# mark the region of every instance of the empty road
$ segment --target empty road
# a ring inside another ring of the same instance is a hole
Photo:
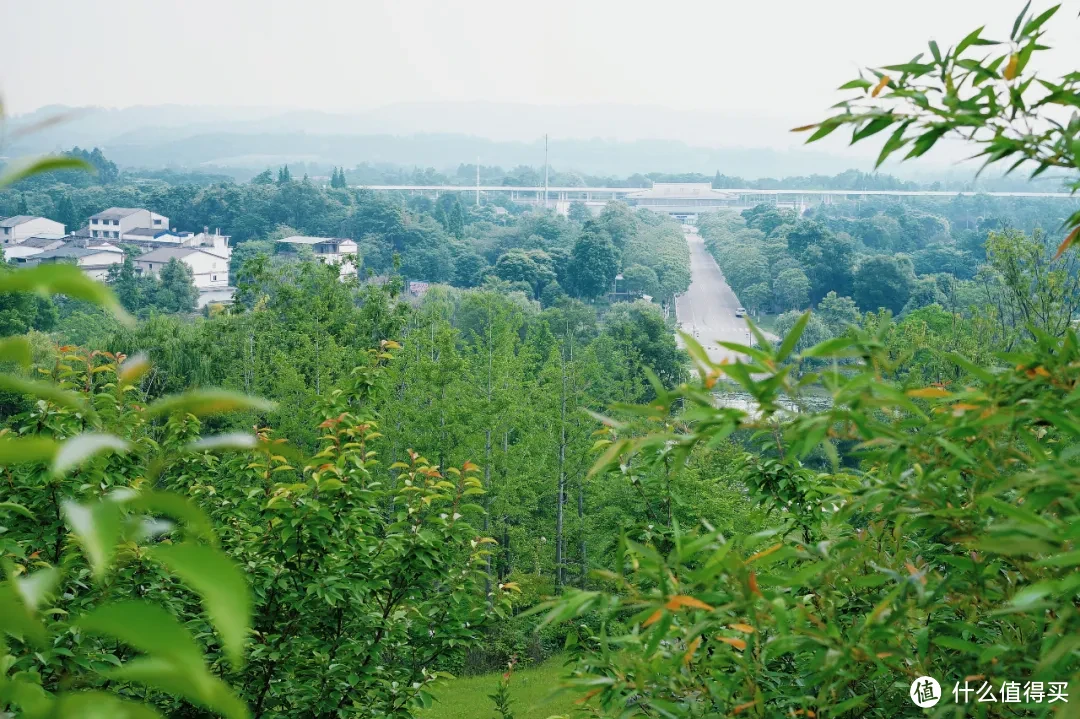
[[[706,248],[703,240],[694,227],[685,232],[691,255],[691,285],[687,292],[676,299],[677,319],[682,330],[691,335],[704,347],[710,359],[716,362],[726,358],[733,362],[740,354],[719,346],[720,341],[732,342],[746,345],[750,344],[750,334],[744,318],[736,317],[735,310],[740,306],[738,299],[726,282],[718,265]]]

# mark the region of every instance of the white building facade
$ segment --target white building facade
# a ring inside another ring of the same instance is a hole
[[[88,229],[92,238],[108,239],[116,241],[125,240],[125,235],[135,230],[144,229],[150,230],[165,231],[169,230],[169,222],[167,217],[141,208],[126,208],[112,207],[90,217]]]
[[[59,238],[65,236],[65,226],[61,223],[43,217],[22,215],[0,219],[0,245],[12,245],[19,244],[32,237]]]
[[[111,266],[122,264],[124,259],[124,252],[120,248],[108,243],[88,244],[84,247],[81,243],[70,243],[64,246],[42,252],[27,258],[26,264],[74,263],[90,278],[101,281],[107,280]]]
[[[355,241],[345,238],[335,238],[300,236],[291,236],[277,241],[287,250],[295,252],[301,247],[309,247],[317,259],[326,264],[339,264],[341,279],[357,276],[357,263],[358,247]]]
[[[205,248],[159,248],[138,257],[134,262],[136,270],[143,275],[158,277],[162,268],[172,259],[176,259],[186,265],[192,270],[195,286],[201,292],[205,290],[227,288],[229,276],[229,256],[217,254]]]

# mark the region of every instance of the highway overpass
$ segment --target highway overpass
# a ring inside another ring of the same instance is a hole
[[[611,200],[621,200],[631,204],[687,219],[704,212],[712,212],[724,209],[744,209],[764,203],[801,210],[816,204],[830,204],[837,200],[854,200],[880,197],[901,198],[977,196],[1029,198],[1073,199],[1080,200],[1078,196],[1065,192],[1002,192],[871,190],[765,190],[749,188],[731,188],[713,189],[709,183],[655,183],[652,188],[606,187],[524,186],[482,185],[364,185],[357,188],[375,191],[417,194],[436,197],[447,192],[467,194],[478,202],[482,196],[504,195],[513,201],[525,204],[545,205],[565,214],[571,202],[582,202],[596,210]]]

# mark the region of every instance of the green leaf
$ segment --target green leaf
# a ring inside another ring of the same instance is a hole
[[[828,716],[840,717],[845,713],[855,708],[863,705],[869,694],[863,694],[848,699],[835,705],[828,706]]]
[[[259,443],[257,437],[251,433],[236,432],[205,437],[186,446],[184,451],[197,452],[241,451],[255,449]]]
[[[164,515],[180,520],[186,524],[187,529],[196,535],[212,543],[217,541],[212,522],[203,510],[187,498],[181,495],[164,491],[151,491],[140,494],[131,501],[131,508],[152,514]]]
[[[76,623],[84,632],[112,637],[146,654],[165,659],[180,665],[203,666],[202,651],[188,630],[184,628],[170,612],[158,605],[138,600],[120,600],[101,605],[79,619]]]
[[[59,581],[60,575],[59,571],[55,568],[50,567],[36,571],[24,577],[19,577],[14,580],[17,588],[26,606],[32,610],[37,610],[43,599],[51,593]]]
[[[854,144],[887,128],[893,124],[897,119],[891,115],[885,115],[887,116],[875,118],[854,132],[853,132],[850,144]]]
[[[44,645],[46,638],[46,631],[44,627],[24,601],[20,592],[9,580],[0,584],[0,632],[5,632],[16,636],[25,637],[39,645]]]
[[[906,130],[913,121],[906,121],[899,126],[885,143],[875,163],[875,169],[881,166],[891,154],[902,147],[907,144],[908,140],[903,137]]]
[[[1021,24],[1031,5],[1031,0],[1028,0],[1021,12],[1016,18],[1009,37],[1014,40],[1018,39]]]
[[[198,416],[241,410],[273,411],[277,406],[274,402],[233,392],[222,390],[197,390],[178,395],[170,395],[155,402],[146,408],[146,414],[150,417],[176,413],[192,414]]]
[[[151,706],[123,699],[115,695],[100,691],[83,691],[61,694],[55,699],[50,716],[68,719],[161,719],[162,715]]]
[[[30,519],[35,518],[32,512],[24,506],[20,504],[12,502],[0,502],[0,512],[14,512]]]
[[[0,339],[0,361],[4,361],[15,362],[23,366],[27,366],[31,363],[32,357],[32,349],[28,338],[24,336],[16,336]]]
[[[25,437],[0,436],[0,466],[7,466],[25,463],[48,462],[55,456],[58,446],[56,442],[48,438],[35,436]]]
[[[713,363],[709,359],[706,352],[693,336],[683,331],[679,331],[679,335],[685,343],[687,352],[697,363],[703,367],[712,367]]]
[[[92,457],[105,452],[127,453],[131,446],[127,441],[110,434],[89,432],[77,435],[63,442],[55,456],[52,469],[54,475],[62,476],[72,469],[76,468]]]
[[[831,118],[822,122],[817,130],[806,140],[806,144],[814,142],[827,136],[836,130],[842,124],[842,121],[835,118]]]
[[[110,289],[105,285],[91,279],[74,265],[60,264],[42,264],[32,268],[15,270],[0,275],[0,292],[34,292],[46,295],[61,294],[100,306],[109,311],[119,320],[126,325],[133,325],[134,321],[121,306]]]
[[[811,315],[811,311],[807,310],[797,319],[795,323],[786,335],[776,353],[776,360],[781,363],[792,353],[808,323]]]
[[[947,352],[942,355],[948,359],[959,367],[984,383],[992,381],[993,374],[959,354],[954,352]]]
[[[243,648],[250,630],[252,604],[251,595],[244,576],[238,567],[221,551],[206,545],[187,542],[174,545],[159,545],[150,550],[151,556],[162,563],[200,595],[205,610],[221,637],[224,648],[232,664],[238,668],[243,662]]]
[[[120,381],[129,384],[134,384],[151,369],[151,363],[145,354],[140,353],[132,357],[127,358],[118,369],[118,377]]]
[[[973,45],[976,41],[980,39],[981,32],[984,30],[985,26],[981,26],[972,32],[967,36],[957,45],[955,53],[957,57],[962,54],[964,50]]]
[[[1043,567],[1050,566],[1055,567],[1080,566],[1080,549],[1075,549],[1064,553],[1056,554],[1034,562],[1033,566]]]
[[[142,684],[182,698],[216,712],[229,719],[246,719],[250,716],[247,707],[223,681],[206,670],[205,666],[190,664],[186,666],[155,657],[140,657],[127,662],[120,668],[107,673],[110,678]]]
[[[801,356],[807,358],[830,357],[834,357],[838,358],[860,356],[862,351],[852,345],[856,342],[853,337],[845,336],[841,336],[824,341],[802,352]]]
[[[939,445],[955,456],[969,465],[973,465],[977,464],[970,454],[954,443],[941,437],[936,437],[935,440]]]
[[[1034,33],[1060,9],[1060,5],[1055,5],[1027,23],[1023,28],[1021,32],[1021,36],[1029,36]]]
[[[78,158],[67,156],[50,156],[37,159],[33,161],[19,166],[0,175],[0,188],[13,184],[33,175],[57,171],[81,170],[95,173],[96,169],[86,161]]]
[[[51,402],[58,406],[72,409],[88,417],[92,417],[96,415],[79,394],[63,390],[52,383],[32,380],[5,374],[0,374],[0,388],[14,393],[28,395]]]
[[[848,82],[840,86],[837,90],[862,89],[864,90],[872,87],[873,83],[863,78],[859,78]]]
[[[62,507],[68,525],[79,541],[90,564],[95,578],[99,580],[103,577],[112,559],[120,534],[121,509],[117,503],[110,501],[99,501],[90,507],[66,500]]]

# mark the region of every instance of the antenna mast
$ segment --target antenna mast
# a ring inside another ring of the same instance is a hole
[[[476,167],[476,196],[475,203],[478,207],[480,203],[480,160],[477,156]]]
[[[549,170],[548,159],[548,135],[545,133],[545,152],[544,175],[544,195],[543,193],[544,208],[547,209],[548,205],[548,174]]]

